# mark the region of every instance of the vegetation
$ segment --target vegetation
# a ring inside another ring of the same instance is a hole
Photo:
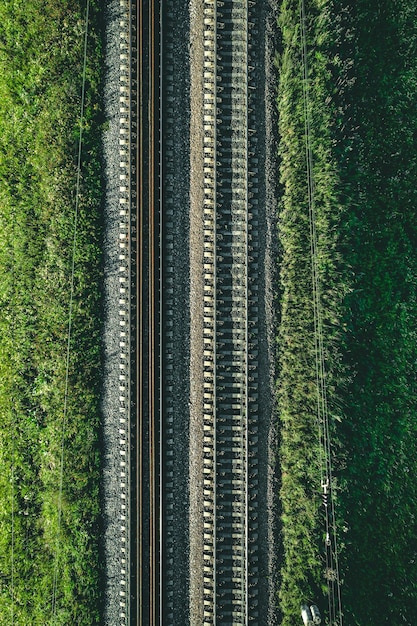
[[[0,465],[0,623],[26,625],[67,624],[99,624],[100,601],[99,526],[99,382],[101,351],[100,340],[101,219],[100,146],[97,130],[100,119],[99,91],[101,46],[97,22],[98,2],[91,3],[81,181],[75,266],[67,410],[64,418],[66,363],[71,276],[85,9],[84,1],[16,0],[0,4],[0,211]],[[62,441],[64,445],[64,472],[60,497],[60,477]],[[51,603],[56,579],[56,609]]]
[[[345,623],[363,625],[412,623],[415,615],[417,581],[415,576],[417,495],[413,484],[416,471],[416,386],[417,254],[416,191],[417,159],[414,146],[417,128],[415,109],[417,66],[414,53],[417,40],[417,8],[411,0],[389,2],[306,0],[309,59],[309,78],[322,309],[324,317],[324,340],[337,492],[338,536],[342,548],[341,573]],[[282,249],[279,351],[280,355],[279,410],[281,429],[283,567],[280,600],[284,626],[299,619],[299,603],[305,598],[317,599],[325,609],[321,593],[326,583],[322,558],[324,551],[315,416],[315,362],[304,132],[304,121],[298,1],[283,1],[280,20],[282,43],[279,92],[281,181],[284,189],[279,218],[279,233]]]
[[[281,488],[284,560],[280,597],[284,625],[289,625],[300,619],[300,603],[307,598],[322,600],[325,588],[324,537],[323,513],[321,505],[320,458],[317,418],[316,357],[312,284],[312,270],[306,160],[305,123],[298,1],[288,0],[281,7],[282,56],[279,61],[280,81],[278,97],[280,128],[281,183],[283,190],[279,219],[279,234],[282,251],[281,274],[280,330],[278,344],[280,377],[278,383],[281,436],[280,458],[282,477]],[[343,331],[342,306],[348,283],[340,247],[340,230],[345,217],[344,207],[339,200],[339,181],[332,139],[334,107],[328,98],[331,75],[328,64],[329,12],[309,5],[307,28],[309,53],[309,102],[311,114],[311,143],[314,159],[315,202],[318,249],[317,260],[321,289],[321,305],[323,316],[323,338],[327,378],[328,404],[333,420],[340,419],[340,409],[337,404],[337,388],[343,380],[340,353]]]

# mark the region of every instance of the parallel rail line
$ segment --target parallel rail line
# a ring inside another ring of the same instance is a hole
[[[236,0],[232,3],[205,0],[204,7],[204,318],[204,592],[204,624],[230,623],[244,624],[257,619],[257,557],[254,543],[257,537],[256,488],[257,480],[256,444],[257,400],[256,368],[250,361],[256,358],[256,290],[253,284],[253,246],[256,239],[256,201],[252,178],[256,177],[256,165],[251,158],[250,149],[256,139],[250,138],[250,8],[247,0]]]
[[[132,17],[133,5],[125,0],[120,0],[120,64],[119,73],[120,77],[119,94],[119,154],[120,158],[119,191],[119,344],[120,354],[119,392],[120,500],[120,521],[121,543],[119,619],[122,626],[130,625],[130,583],[131,561],[130,543],[131,531],[131,504],[130,500],[131,468],[130,448],[132,419],[132,405],[131,400],[132,388],[131,365],[132,341],[131,320],[132,280],[132,209],[135,203],[135,196],[132,187],[132,163],[131,154],[133,119],[132,114],[132,98],[136,97],[132,74],[131,51],[134,44],[134,34],[132,30]]]
[[[160,47],[160,92],[162,100],[163,121],[160,125],[160,147],[164,149],[161,154],[160,191],[160,204],[163,208],[160,220],[160,236],[162,261],[160,268],[160,284],[163,288],[160,303],[160,318],[163,322],[163,340],[160,351],[161,377],[163,381],[160,400],[161,416],[160,456],[161,462],[160,501],[161,505],[160,526],[161,545],[160,550],[160,602],[161,606],[160,613],[161,624],[174,624],[175,598],[173,588],[174,579],[178,574],[176,559],[176,529],[175,492],[174,488],[175,476],[174,462],[175,448],[173,396],[174,392],[173,370],[175,366],[174,343],[174,277],[173,273],[175,244],[174,235],[174,220],[173,191],[175,183],[175,174],[174,167],[175,155],[173,138],[176,133],[173,67],[174,47],[174,2],[164,2],[160,9],[160,35],[164,45]]]
[[[137,73],[138,93],[136,108],[136,121],[138,132],[132,152],[132,158],[136,166],[137,213],[138,235],[135,250],[137,277],[135,284],[136,302],[136,403],[136,436],[134,440],[136,476],[135,483],[131,485],[131,499],[136,502],[136,528],[132,528],[131,542],[136,548],[132,566],[131,579],[137,581],[131,592],[136,598],[135,606],[131,612],[131,623],[155,625],[160,623],[162,613],[160,605],[161,547],[161,489],[160,452],[162,439],[161,382],[161,314],[162,298],[160,283],[162,267],[160,253],[161,244],[160,147],[160,3],[150,0],[137,0],[136,28],[138,44],[135,57],[132,61]]]
[[[160,367],[161,351],[160,326],[162,299],[160,293],[160,265],[159,124],[159,27],[158,4],[152,0],[120,0],[120,136],[119,140],[120,170],[119,202],[120,206],[119,240],[120,322],[120,372],[119,376],[120,422],[120,453],[121,541],[122,545],[119,614],[121,625],[140,624],[160,624],[160,585],[161,483],[160,474],[161,417]]]
[[[203,348],[204,377],[202,427],[203,431],[203,579],[203,612],[205,625],[221,623],[247,624],[258,620],[257,591],[257,421],[258,417],[256,248],[257,244],[257,185],[256,138],[251,129],[251,3],[247,0],[204,0],[204,87],[203,110],[204,138],[203,152],[204,194],[203,218],[204,326]],[[120,95],[120,429],[121,527],[123,547],[120,592],[120,625],[172,623],[175,599],[169,582],[177,575],[175,561],[173,410],[171,400],[173,381],[173,283],[171,273],[175,242],[172,237],[173,210],[169,195],[175,156],[170,138],[175,135],[175,103],[169,99],[173,88],[168,65],[162,69],[162,58],[169,59],[170,37],[165,35],[166,57],[162,56],[162,21],[172,19],[168,9],[154,0],[121,0]],[[164,134],[162,130],[161,100],[164,92]]]

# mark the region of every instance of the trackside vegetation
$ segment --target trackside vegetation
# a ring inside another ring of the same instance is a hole
[[[100,572],[99,549],[100,519],[99,496],[100,459],[99,450],[99,406],[101,351],[101,190],[100,139],[101,108],[99,94],[102,54],[97,1],[91,1],[86,78],[86,96],[75,269],[66,420],[64,424],[64,406],[70,293],[85,13],[85,1],[17,0],[0,4],[0,321],[0,624],[41,625],[98,624],[100,615]],[[62,442],[64,465],[61,496],[60,481]]]
[[[413,623],[417,604],[417,525],[416,456],[417,402],[415,365],[417,360],[417,189],[416,116],[417,76],[417,6],[410,0],[336,2],[324,0],[306,0],[310,105],[325,362],[333,452],[344,623],[356,626]],[[283,193],[279,209],[279,237],[282,254],[280,281],[279,378],[277,382],[280,441],[283,558],[279,600],[284,626],[300,622],[299,604],[306,599],[316,600],[325,616],[327,603],[323,526],[317,436],[315,362],[302,79],[299,1],[283,0],[279,22],[282,44],[278,59],[279,79],[278,97],[280,146],[280,175]]]
[[[302,78],[303,71],[301,50],[299,0],[290,0],[282,4],[279,24],[282,38],[282,52],[278,60],[280,82],[278,92],[280,147],[280,175],[282,190],[279,217],[279,236],[282,253],[280,272],[280,325],[277,346],[279,358],[278,405],[281,433],[279,460],[281,468],[282,534],[284,559],[281,574],[280,605],[285,626],[300,622],[300,603],[307,599],[323,602],[326,582],[324,542],[324,519],[321,502],[321,474],[318,429],[316,367],[309,210],[307,184],[305,115]],[[345,331],[343,324],[343,303],[349,284],[341,250],[341,228],[345,218],[345,208],[339,198],[339,179],[332,135],[334,124],[334,105],[329,97],[331,77],[328,53],[330,25],[330,12],[316,3],[309,3],[306,26],[308,41],[310,142],[314,158],[313,168],[317,240],[317,264],[319,277],[328,406],[333,426],[341,421],[337,390],[344,382],[344,374],[341,362],[341,348]],[[335,449],[338,443],[336,432],[332,432]]]

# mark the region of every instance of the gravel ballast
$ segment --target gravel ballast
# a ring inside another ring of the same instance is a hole
[[[203,64],[204,60],[203,33],[203,3],[198,0],[190,0],[190,49],[191,83],[190,97],[191,102],[190,137],[190,296],[190,313],[191,317],[190,344],[191,359],[190,368],[190,524],[190,625],[195,626],[203,624],[203,381],[203,291],[204,287],[203,276],[203,213],[204,189],[203,166]]]
[[[164,144],[163,167],[163,192],[164,254],[165,266],[163,276],[163,357],[164,361],[162,375],[163,397],[164,496],[163,511],[163,550],[165,562],[163,566],[163,588],[161,594],[164,610],[163,624],[175,626],[189,623],[189,569],[190,547],[189,526],[190,522],[188,461],[189,453],[190,345],[190,172],[189,168],[190,140],[189,117],[190,104],[189,21],[188,0],[166,0],[165,5],[163,64],[164,77],[163,86],[163,113],[162,124]]]
[[[164,607],[164,623],[174,626],[203,625],[203,381],[203,252],[204,246],[203,223],[204,183],[203,168],[203,39],[204,21],[202,0],[166,0],[164,42],[170,42],[163,55],[164,68],[172,73],[170,80],[163,81],[163,141],[172,147],[163,157],[162,172],[164,211],[169,205],[170,215],[164,214],[164,257],[170,261],[163,273],[163,298],[170,310],[163,313],[163,358],[162,373],[163,397],[162,433],[164,456],[162,467],[164,493],[162,506],[163,556],[161,601]],[[274,470],[274,344],[275,340],[273,290],[277,254],[274,242],[277,196],[276,179],[273,48],[274,40],[275,0],[258,4],[256,55],[257,75],[256,93],[259,115],[255,131],[259,139],[259,334],[259,495],[259,604],[262,609],[259,624],[269,626],[277,624],[275,604],[278,565],[276,561],[277,529],[277,482]],[[105,59],[104,104],[108,125],[104,134],[104,152],[106,185],[104,255],[104,350],[105,360],[102,407],[103,417],[103,485],[105,584],[104,626],[124,624],[120,617],[120,590],[123,545],[120,530],[120,498],[119,369],[120,360],[119,335],[119,150],[120,20],[120,0],[108,0],[105,6]],[[172,99],[167,105],[167,94]]]
[[[104,248],[104,354],[105,360],[102,404],[103,426],[103,488],[105,589],[104,626],[114,626],[122,623],[120,616],[120,594],[122,543],[120,513],[120,490],[119,379],[120,350],[119,345],[119,260],[119,137],[120,117],[119,113],[120,51],[120,0],[107,0],[105,11],[105,56],[106,62],[104,82],[104,96],[105,114],[109,125],[103,136],[106,187],[104,211],[105,223]]]
[[[271,626],[277,623],[276,594],[278,564],[276,560],[277,538],[277,508],[276,503],[278,488],[275,470],[275,458],[276,438],[274,430],[274,362],[275,324],[273,292],[277,254],[275,243],[277,190],[275,106],[275,77],[273,65],[275,40],[276,1],[265,2],[257,2],[255,25],[251,51],[251,62],[255,67],[255,81],[251,105],[257,113],[254,130],[258,139],[256,156],[259,162],[258,179],[258,249],[256,261],[260,269],[257,277],[258,293],[258,344],[259,356],[257,361],[259,410],[257,429],[259,438],[258,449],[259,482],[257,498],[259,528],[258,555],[259,576],[258,593],[260,612],[256,624]],[[203,268],[203,214],[204,192],[203,157],[203,70],[204,55],[203,36],[204,26],[203,1],[190,0],[190,61],[191,69],[190,158],[190,294],[191,327],[190,332],[190,540],[190,624],[197,626],[203,623],[203,439],[203,297],[204,293]]]

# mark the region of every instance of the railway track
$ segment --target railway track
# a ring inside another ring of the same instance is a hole
[[[132,310],[132,265],[135,223],[133,218],[136,199],[132,181],[133,162],[131,149],[133,137],[132,133],[134,118],[132,110],[132,101],[135,97],[134,76],[132,72],[131,51],[134,44],[134,33],[132,29],[132,5],[125,0],[120,0],[120,63],[119,74],[120,78],[119,93],[119,155],[120,159],[119,190],[119,343],[120,354],[119,394],[120,512],[120,525],[121,541],[119,607],[120,625],[130,625],[130,593],[131,555],[130,547],[132,514],[130,493],[131,479],[131,442],[134,417],[131,400],[134,387],[134,380],[131,374],[131,357],[134,345],[131,314]]]
[[[136,432],[132,441],[135,451],[135,480],[132,484],[132,502],[136,501],[135,522],[131,536],[131,546],[136,551],[132,559],[131,588],[132,602],[130,623],[155,625],[160,623],[161,526],[161,474],[160,470],[161,426],[161,317],[162,297],[160,285],[162,267],[160,253],[161,246],[160,147],[160,27],[159,3],[149,0],[137,0],[135,30],[137,34],[137,47],[132,49],[132,66],[136,76],[138,95],[136,102],[136,123],[137,133],[132,144],[132,158],[135,165],[137,202],[136,207],[137,236],[133,261],[136,267],[135,294],[135,349],[132,360],[136,362]]]
[[[159,4],[150,0],[120,0],[120,135],[119,139],[120,173],[119,201],[120,205],[119,239],[120,323],[120,373],[119,377],[120,421],[120,512],[122,551],[120,563],[120,625],[159,624],[160,615],[161,483],[160,472],[161,418],[160,369],[162,343],[160,337],[162,299],[160,287],[161,274],[160,253],[161,232],[160,189],[160,132],[159,75],[160,55],[159,48],[160,26]]]
[[[182,623],[185,619],[181,611],[181,590],[178,594],[178,571],[185,571],[184,563],[185,555],[179,552],[179,544],[178,521],[181,516],[181,509],[178,505],[178,500],[184,497],[184,486],[179,487],[178,479],[184,472],[184,464],[181,464],[178,453],[178,408],[174,397],[179,393],[178,376],[178,344],[180,340],[174,312],[182,305],[178,304],[177,277],[175,273],[178,254],[176,250],[178,243],[176,239],[178,212],[176,201],[180,179],[178,172],[178,156],[174,147],[178,126],[175,105],[179,85],[175,83],[176,72],[174,68],[177,58],[176,47],[179,43],[174,40],[174,28],[178,3],[170,0],[163,3],[163,14],[161,18],[161,38],[163,45],[161,52],[161,66],[163,66],[163,82],[161,77],[160,91],[162,95],[161,109],[164,122],[160,137],[160,145],[164,147],[161,156],[162,169],[161,176],[161,205],[163,209],[161,228],[161,234],[163,265],[160,282],[162,286],[163,298],[161,305],[161,319],[163,319],[163,344],[161,352],[161,374],[164,392],[161,396],[160,402],[163,426],[161,440],[161,478],[160,501],[162,505],[161,552],[160,589],[160,605],[161,623],[168,624]],[[184,430],[179,435],[184,438]],[[185,526],[183,517],[181,525]],[[182,603],[187,600],[183,596]]]
[[[251,86],[250,47],[251,23],[249,1],[237,0],[231,3],[204,0],[204,324],[204,404],[203,409],[204,431],[203,447],[204,513],[204,624],[230,623],[244,624],[257,619],[257,556],[254,544],[257,537],[257,415],[256,326],[257,320],[256,263],[254,259],[257,234],[256,180],[257,166],[252,151],[256,138],[251,135],[250,90]]]
[[[176,104],[183,94],[174,77],[179,76],[172,27],[178,5],[171,0],[161,3],[151,0],[121,0],[120,71],[120,475],[122,552],[120,586],[120,625],[186,623],[190,605],[201,604],[201,625],[258,623],[258,378],[258,168],[252,92],[251,38],[256,30],[251,18],[253,1],[203,0],[203,86],[201,123],[204,133],[201,157],[204,194],[201,210],[202,276],[201,328],[202,406],[197,428],[201,430],[201,482],[193,485],[201,501],[201,553],[195,561],[201,563],[201,597],[187,596],[186,574],[191,556],[185,554],[192,514],[188,499],[187,466],[190,453],[187,431],[188,400],[177,396],[188,391],[175,367],[185,330],[178,321],[178,306],[185,306],[177,289],[183,284],[176,274],[180,264],[176,240],[179,220],[186,209],[175,205],[183,198],[181,160],[175,149],[178,145]]]

